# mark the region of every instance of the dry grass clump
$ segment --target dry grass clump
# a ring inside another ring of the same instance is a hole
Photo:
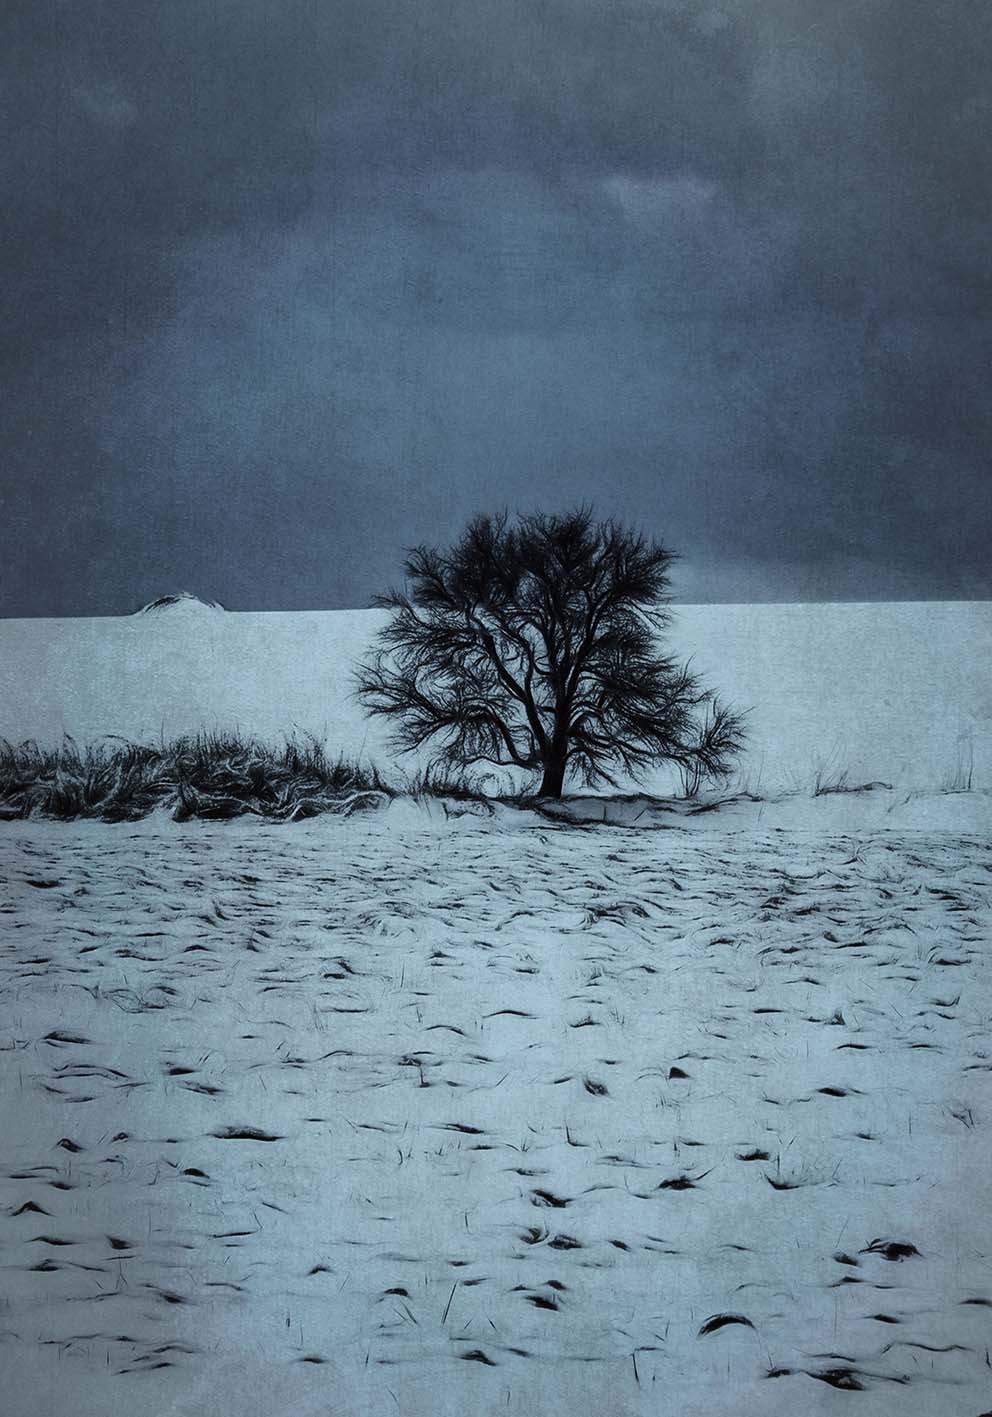
[[[55,748],[43,748],[32,740],[15,745],[0,739],[0,818],[92,818],[108,821],[133,821],[162,808],[178,820],[193,818],[228,819],[248,813],[283,822],[327,812],[346,813],[378,806],[395,794],[374,768],[331,759],[316,739],[289,739],[279,747],[235,733],[214,732],[182,737],[158,748],[113,738],[81,748],[68,736]]]

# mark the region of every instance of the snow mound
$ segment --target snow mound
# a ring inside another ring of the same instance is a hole
[[[224,607],[217,601],[204,601],[187,590],[158,597],[133,612],[134,615],[157,614],[166,611],[179,612],[223,611]]]

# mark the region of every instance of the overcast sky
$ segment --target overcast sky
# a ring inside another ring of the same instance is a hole
[[[179,588],[242,610],[357,607],[395,578],[404,546],[447,543],[478,510],[561,509],[582,500],[659,536],[683,554],[676,585],[683,600],[992,598],[992,322],[992,5],[982,0],[166,0],[5,0],[0,21],[3,217],[0,227],[0,615],[118,614]]]

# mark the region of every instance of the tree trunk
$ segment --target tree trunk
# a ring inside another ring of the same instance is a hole
[[[566,753],[553,751],[544,761],[543,769],[543,777],[539,793],[540,797],[560,799],[562,795],[566,769]]]

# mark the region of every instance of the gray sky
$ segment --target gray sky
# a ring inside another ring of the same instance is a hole
[[[581,499],[660,536],[683,554],[677,589],[685,600],[991,598],[992,140],[992,5],[983,0],[343,0],[7,0],[0,21],[3,217],[0,227],[0,615],[114,614],[181,587],[239,610],[356,607],[396,577],[403,546],[448,541],[480,509],[561,509]]]

